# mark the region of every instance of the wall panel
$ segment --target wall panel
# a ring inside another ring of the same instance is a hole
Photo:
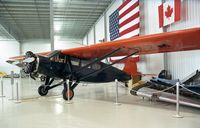
[[[63,39],[55,41],[55,49],[66,49],[78,47],[83,46],[82,44],[82,40],[78,39]]]
[[[161,28],[159,28],[158,19],[158,6],[162,3],[161,0],[151,1],[152,0],[147,1],[145,0],[141,0],[140,3],[140,35],[145,35],[159,33],[163,32],[163,29]],[[144,74],[157,74],[162,70],[164,69],[164,54],[153,54],[149,55],[144,55],[140,56],[141,60],[137,65],[138,65],[138,70]]]
[[[10,59],[8,58],[10,57],[20,55],[19,44],[18,42],[14,40],[12,40],[2,41],[1,39],[0,44],[0,49],[1,47],[0,54],[0,72],[7,72],[5,73],[10,74],[11,71],[13,71],[17,73],[19,73],[19,68],[16,66],[14,66],[10,64],[6,63],[6,60]]]
[[[167,58],[166,56],[167,62],[167,69],[172,73],[172,77],[175,79],[182,79],[186,76],[198,69],[200,68],[200,57],[199,59],[200,54],[200,50],[197,50],[195,51],[178,52],[174,53],[167,53]],[[200,1],[198,0],[182,0],[181,11],[181,21],[175,23],[167,27],[167,31],[171,31],[184,29],[189,28],[200,27]]]
[[[83,39],[83,45],[87,45],[87,37],[86,35]]]
[[[95,27],[95,31],[96,39],[96,43],[100,43],[100,40],[103,40],[105,37],[105,29],[104,20],[104,16],[102,16],[96,24]]]
[[[24,55],[27,51],[31,51],[35,53],[40,52],[50,51],[51,50],[50,41],[51,40],[45,39],[35,39],[31,40],[24,40],[22,43],[22,52]]]
[[[90,45],[95,44],[94,39],[94,27],[92,27],[89,32],[88,35],[88,45]]]

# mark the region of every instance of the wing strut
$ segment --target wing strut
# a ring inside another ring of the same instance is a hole
[[[134,52],[130,54],[129,55],[124,57],[121,59],[117,60],[111,64],[110,64],[107,66],[101,69],[88,74],[80,79],[79,78],[80,81],[85,79],[89,77],[94,74],[98,73],[108,68],[117,63],[118,63],[123,60],[126,59],[131,56],[138,53],[140,51],[135,51],[137,52]]]
[[[118,60],[117,60],[111,64],[110,64],[105,67],[101,69],[90,73],[79,79],[78,79],[77,83],[78,83],[83,80],[89,77],[94,74],[98,73],[109,68],[113,65],[122,61],[123,60],[127,59],[129,57],[138,53],[140,51],[138,50],[134,52]],[[73,89],[79,84],[75,84],[72,86],[72,90]]]
[[[123,48],[118,48],[112,51],[113,52],[108,53],[105,55],[99,58],[94,59],[93,61],[79,69],[77,72],[73,72],[76,74],[87,68],[89,66],[104,59],[114,54],[122,49]]]

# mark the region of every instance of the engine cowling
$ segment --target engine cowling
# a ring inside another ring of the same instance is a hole
[[[25,59],[25,60],[28,59],[33,58],[33,61],[29,62],[24,62],[24,64],[23,68],[22,68],[25,73],[28,74],[35,72],[36,72],[36,67],[38,62],[37,61],[37,57],[33,52],[30,51],[26,52]]]

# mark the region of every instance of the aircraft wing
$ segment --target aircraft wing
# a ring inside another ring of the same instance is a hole
[[[87,46],[69,49],[65,49],[61,50],[61,53],[68,55],[73,56],[80,58],[85,58],[89,59],[102,57],[104,55],[119,48],[121,48],[119,51],[112,55],[113,56],[125,56],[130,54],[136,51],[138,55],[149,54],[180,51],[191,50],[195,50],[200,49],[200,28],[191,28],[193,29],[178,30],[178,31],[159,33],[160,34],[144,35],[136,37],[108,42]],[[46,55],[50,54],[50,52],[47,52],[43,53],[37,53],[40,55]],[[9,59],[18,59],[23,56],[19,56],[17,57],[13,57]]]

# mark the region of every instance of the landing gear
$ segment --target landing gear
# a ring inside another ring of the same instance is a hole
[[[65,79],[61,81],[56,84],[52,85],[52,84],[54,80],[54,78],[51,79],[50,77],[46,77],[45,82],[45,84],[40,86],[38,89],[38,91],[39,95],[44,96],[46,96],[47,95],[49,90],[54,88],[63,84],[64,86],[64,88],[62,92],[63,98],[65,100],[72,100],[72,99],[74,96],[74,91],[73,91],[75,87],[80,83],[77,80],[74,84],[71,79],[68,84]]]
[[[69,82],[67,86],[67,84],[65,81],[64,86],[64,88],[62,92],[63,98],[65,100],[72,100],[72,99],[74,96],[74,92],[71,86],[72,84],[72,82]],[[68,86],[69,86],[69,87],[68,88]],[[69,89],[69,90],[68,91],[68,89]],[[68,98],[68,96],[69,96],[69,97]]]
[[[46,96],[48,93],[48,89],[45,85],[41,85],[38,89],[38,91],[39,95],[44,96]]]
[[[63,97],[64,100],[68,100],[72,100],[72,99],[74,96],[74,91],[71,89],[69,89],[69,92],[67,88],[64,88],[62,93]],[[68,95],[69,95],[69,99],[68,99]]]
[[[44,82],[46,79],[46,77],[42,75],[40,78],[41,82]]]
[[[51,78],[47,76],[46,78],[45,76],[45,84],[40,86],[38,89],[38,91],[39,95],[44,96],[46,96],[48,93],[48,89],[49,91],[52,87],[49,86],[53,83],[54,79],[55,78],[49,79]]]

